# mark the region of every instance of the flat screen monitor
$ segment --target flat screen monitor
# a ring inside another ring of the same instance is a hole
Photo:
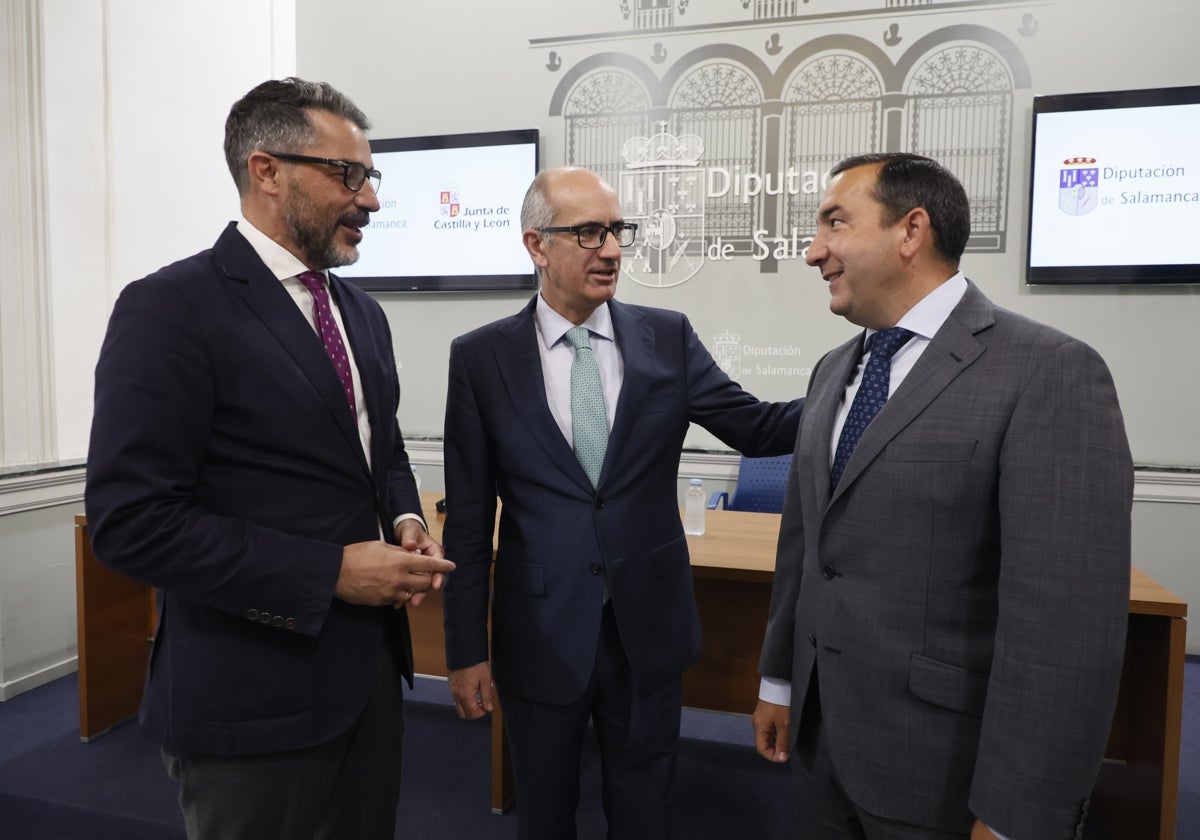
[[[1034,98],[1027,282],[1031,284],[1155,284],[1200,283],[1200,86],[1041,96]]]
[[[374,167],[381,172],[380,208],[364,230],[357,263],[337,269],[335,273],[369,291],[480,291],[537,289],[535,269],[521,241],[520,209],[526,190],[539,169],[539,135],[536,129],[370,140]]]

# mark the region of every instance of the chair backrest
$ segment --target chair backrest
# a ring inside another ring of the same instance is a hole
[[[759,458],[741,457],[737,482],[727,507],[732,510],[778,513],[782,511],[785,490],[792,459],[792,454]]]

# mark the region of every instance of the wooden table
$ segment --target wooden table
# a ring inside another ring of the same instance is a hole
[[[1175,839],[1176,829],[1184,679],[1187,604],[1134,566],[1132,570],[1128,632],[1118,702],[1101,772],[1093,796],[1093,803],[1110,837]]]
[[[702,537],[688,537],[697,601],[702,624],[706,628],[701,656],[683,676],[683,702],[689,707],[749,714],[753,710],[758,690],[757,657],[765,630],[780,517],[731,511],[707,511],[708,532]],[[414,638],[414,659],[417,673],[439,676],[446,674],[441,594],[433,591],[419,608],[408,610]],[[499,703],[492,717],[492,762],[491,809],[502,814],[512,802],[514,789]],[[428,523],[433,536],[440,541],[443,515]],[[424,510],[432,511],[435,498],[423,501]]]
[[[100,564],[93,554],[84,515],[75,515],[77,639],[81,739],[86,742],[105,733],[115,725],[135,715],[140,704],[151,641],[158,621],[153,590],[135,582]]]
[[[1112,836],[1167,839],[1175,837],[1187,605],[1135,567],[1132,571],[1128,636],[1119,700],[1092,806]],[[742,713],[751,713],[758,690],[757,660],[766,622],[779,522],[778,515],[708,510],[706,535],[688,538],[704,642],[700,658],[683,676],[684,704],[690,707]],[[83,516],[76,519],[81,731],[85,740],[136,714],[148,649],[147,640],[153,620],[153,605],[147,590],[100,566],[92,555]],[[417,673],[439,676],[446,674],[440,593],[432,593],[419,608],[409,609]],[[513,784],[499,711],[492,719],[492,810],[502,812],[512,800]],[[430,516],[430,532],[440,541],[443,516]],[[424,509],[432,515],[437,494],[423,494]]]

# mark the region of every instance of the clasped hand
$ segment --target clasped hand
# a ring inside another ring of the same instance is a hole
[[[371,606],[390,605],[397,609],[408,604],[418,607],[429,589],[441,589],[446,575],[456,566],[444,557],[441,545],[427,535],[415,520],[407,520],[396,527],[396,536],[402,545],[396,546],[380,541],[355,543],[344,547],[341,569],[335,589],[335,596],[346,602]]]

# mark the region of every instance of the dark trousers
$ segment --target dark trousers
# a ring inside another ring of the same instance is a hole
[[[634,684],[610,605],[605,606],[595,670],[582,698],[570,705],[539,704],[510,694],[497,685],[515,772],[519,840],[575,840],[582,742],[590,718],[595,729],[602,762],[602,798],[610,840],[665,840],[668,836],[669,793],[674,770],[681,712],[681,680],[644,692]]]
[[[393,840],[401,773],[401,747],[404,728],[401,676],[391,644],[385,644],[365,709],[349,730],[330,742],[303,749],[267,755],[178,758],[162,752],[168,774],[181,783],[179,800],[189,840],[260,840],[264,838]]]

